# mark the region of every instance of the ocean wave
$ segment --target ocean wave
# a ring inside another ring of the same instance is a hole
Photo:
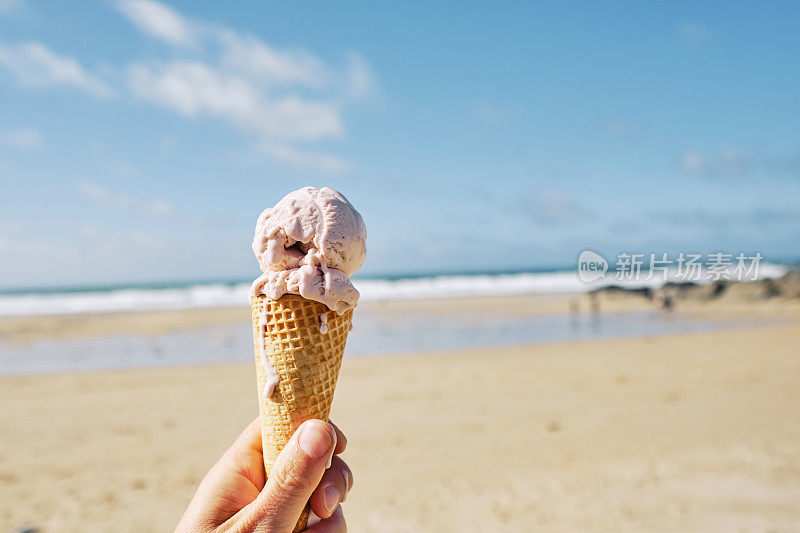
[[[0,296],[0,316],[26,316],[116,312],[150,310],[167,310],[243,306],[248,304],[250,283],[231,284],[210,283],[193,285],[183,288],[145,288],[76,292],[25,293]],[[363,302],[411,299],[477,296],[570,293],[584,292],[613,284],[628,287],[658,287],[665,282],[660,278],[633,280],[617,280],[611,273],[604,279],[589,283],[581,282],[574,271],[485,275],[454,275],[390,280],[386,279],[363,279],[354,281]],[[780,265],[762,264],[757,279],[781,277],[787,270]],[[676,272],[669,272],[666,279],[674,281],[678,280]]]

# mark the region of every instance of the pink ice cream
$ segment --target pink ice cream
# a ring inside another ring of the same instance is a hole
[[[252,248],[264,273],[252,284],[252,294],[276,299],[285,294],[294,294],[323,303],[331,310],[341,314],[354,307],[360,295],[349,279],[364,262],[366,251],[366,229],[362,218],[344,196],[330,188],[305,187],[287,195],[274,206],[263,211],[259,217]]]

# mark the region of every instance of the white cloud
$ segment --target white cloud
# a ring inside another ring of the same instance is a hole
[[[0,0],[0,16],[5,15],[17,9],[23,5],[23,2],[20,0]]]
[[[24,265],[27,271],[31,265],[41,265],[41,263],[46,262],[45,258],[55,255],[62,259],[62,252],[74,250],[74,245],[68,242],[52,240],[28,239],[17,238],[13,239],[9,239],[0,235],[0,248],[7,256],[16,258],[14,262],[3,262],[2,267]],[[17,277],[15,274],[11,277]]]
[[[699,175],[706,177],[741,178],[749,174],[753,167],[754,159],[750,154],[737,150],[728,149],[715,156],[707,157],[695,151],[688,151],[681,156],[679,163],[682,170],[688,174]]]
[[[160,248],[164,246],[166,242],[164,238],[158,235],[154,235],[137,230],[129,231],[110,231],[106,228],[99,228],[95,226],[85,226],[80,229],[80,234],[83,238],[97,246],[104,248],[108,251],[112,251],[121,247]],[[111,246],[111,250],[107,249]]]
[[[526,111],[524,107],[518,104],[509,102],[502,102],[481,101],[471,104],[468,109],[468,112],[474,115],[482,121],[491,124],[500,124],[510,122],[525,117]]]
[[[173,210],[173,207],[170,203],[163,200],[155,200],[146,204],[146,207],[149,212],[153,214],[162,216],[170,214]]]
[[[8,147],[16,150],[25,151],[32,151],[43,148],[45,144],[44,138],[38,131],[31,129],[20,129],[7,132],[0,132],[0,145]]]
[[[229,30],[222,30],[218,35],[223,48],[221,64],[231,70],[246,74],[255,79],[269,83],[294,83],[318,88],[324,86],[330,76],[329,70],[322,61],[310,53],[303,50],[279,50],[272,47],[255,37],[247,35],[241,35]]]
[[[194,41],[194,31],[190,24],[178,13],[164,4],[150,0],[122,0],[117,3],[118,9],[137,27],[142,31],[152,36],[163,40],[169,43],[184,46],[191,45]]]
[[[190,20],[166,5],[153,0],[116,0],[117,9],[142,32],[176,46],[183,47],[181,59],[133,63],[122,69],[126,92],[141,100],[173,111],[186,117],[211,117],[224,121],[249,135],[258,151],[286,164],[326,172],[340,172],[347,168],[347,163],[333,155],[316,153],[308,144],[324,140],[338,139],[344,137],[343,108],[354,100],[369,96],[376,90],[377,82],[367,61],[356,52],[348,53],[343,64],[335,66],[302,49],[278,49],[253,36],[215,25]],[[12,45],[0,44],[0,68],[4,67],[24,86],[69,86],[99,97],[116,96],[117,90],[71,57],[57,54],[41,43],[31,42]],[[20,149],[32,149],[44,145],[41,136],[31,131],[20,131],[0,137],[0,143]],[[83,192],[98,200],[121,202],[121,195],[101,194],[90,185],[82,187]],[[13,0],[0,0],[0,8],[17,3]]]
[[[341,159],[335,156],[302,151],[296,149],[288,145],[282,144],[272,144],[266,143],[261,146],[260,150],[278,160],[296,167],[309,169],[325,173],[340,173],[346,171],[348,167],[347,163]]]
[[[611,116],[603,120],[600,125],[601,129],[607,133],[619,138],[632,138],[640,136],[642,132],[641,126],[633,122],[622,116]]]
[[[531,200],[524,208],[528,216],[538,224],[548,226],[574,223],[584,221],[595,217],[595,212],[573,197],[558,191],[546,190],[535,190]]]
[[[179,143],[177,138],[173,136],[167,135],[160,138],[158,145],[164,150],[171,150],[177,147]]]
[[[4,222],[0,221],[0,239],[8,235],[13,234],[20,233],[22,230],[22,225],[17,222]]]
[[[788,152],[763,152],[729,148],[716,154],[703,154],[696,151],[688,151],[681,155],[678,161],[679,166],[685,173],[706,178],[743,179],[759,176],[769,178],[776,178],[785,177],[796,178],[800,177],[800,150],[796,149]]]
[[[0,44],[0,65],[5,67],[24,85],[41,87],[59,85],[72,86],[99,97],[109,97],[114,95],[113,89],[103,81],[89,73],[73,58],[57,55],[41,43],[32,42],[10,46]]]
[[[363,98],[371,95],[376,89],[377,83],[370,67],[366,60],[359,54],[355,52],[351,52],[348,56],[347,83],[348,94],[353,98]]]
[[[87,182],[79,182],[77,185],[79,191],[88,198],[108,206],[118,208],[129,208],[132,204],[133,200],[129,195],[113,194],[103,187]]]
[[[101,205],[115,209],[139,212],[157,216],[165,216],[171,214],[174,210],[173,206],[169,203],[161,199],[151,200],[144,200],[130,195],[119,193],[114,193],[99,185],[88,182],[79,182],[77,185],[78,190],[87,198]]]
[[[683,170],[688,173],[697,173],[702,172],[706,165],[705,160],[702,155],[696,152],[691,152],[691,151],[683,154],[680,159],[680,165]]]
[[[474,105],[472,109],[477,116],[486,122],[495,123],[499,123],[503,121],[505,117],[505,113],[494,104],[489,102],[481,102]]]
[[[226,120],[241,128],[258,134],[260,138],[285,141],[310,141],[339,137],[344,133],[338,105],[330,102],[312,101],[292,95],[269,99],[259,85],[252,80],[197,62],[175,62],[166,64],[149,66],[140,64],[129,67],[128,81],[131,92],[143,100],[158,104],[189,117],[208,115]]]
[[[376,80],[366,60],[355,52],[349,54],[344,64],[336,68],[304,49],[278,49],[254,36],[215,25],[187,19],[168,7],[151,0],[120,0],[120,10],[142,31],[176,45],[197,44],[179,59],[134,63],[126,69],[126,81],[129,92],[141,100],[172,110],[186,117],[211,117],[224,121],[251,136],[258,151],[286,164],[328,172],[341,172],[348,165],[336,156],[316,153],[296,144],[342,138],[344,134],[342,112],[346,103],[369,95],[376,89]]]
[[[680,25],[678,29],[678,34],[681,39],[687,42],[696,43],[706,41],[711,38],[712,34],[711,29],[701,23],[691,22],[686,22]]]
[[[258,91],[256,87],[246,80],[223,73],[200,62],[175,62],[157,66],[134,65],[129,68],[128,73],[129,86],[133,94],[145,100],[163,105],[189,117],[204,113],[220,116],[240,117],[245,115],[257,107]]]

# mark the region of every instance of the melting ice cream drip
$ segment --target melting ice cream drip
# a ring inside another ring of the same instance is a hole
[[[325,335],[328,331],[328,326],[327,324],[328,320],[327,311],[326,313],[322,313],[319,318],[320,318],[320,333]]]
[[[265,341],[266,309],[264,309],[260,315],[258,323],[259,339],[259,345],[262,367],[263,370],[267,375],[265,384],[263,388],[262,393],[265,398],[269,398],[273,395],[275,386],[279,383],[279,377],[272,365],[270,363],[266,353]]]
[[[307,527],[311,528],[310,527],[320,522],[321,522],[321,518],[314,513],[313,510],[310,510],[308,519],[307,523]]]

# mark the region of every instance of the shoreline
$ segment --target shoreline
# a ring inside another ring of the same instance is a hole
[[[219,324],[248,323],[250,319],[250,306],[241,306],[167,310],[61,314],[13,317],[0,317],[0,340],[13,343],[49,338],[80,338],[112,334],[129,334],[149,336]],[[569,300],[582,297],[571,293],[556,293],[506,296],[475,296],[387,300],[358,303],[357,312],[365,311],[393,314],[424,313],[438,316],[479,312],[537,315],[569,312]],[[632,299],[622,305],[616,304],[619,310],[647,308],[645,304]]]
[[[454,357],[458,354],[467,356],[489,350],[527,350],[552,347],[571,346],[578,349],[595,344],[665,338],[676,336],[690,338],[695,335],[730,332],[746,330],[756,333],[766,330],[800,324],[800,311],[796,316],[793,309],[777,313],[766,313],[762,316],[751,316],[745,323],[742,311],[738,310],[723,318],[731,322],[720,325],[710,324],[694,331],[644,332],[623,333],[616,335],[579,338],[545,340],[493,346],[460,347],[436,349],[385,351],[374,353],[345,353],[345,360],[396,358]],[[189,369],[193,367],[208,367],[243,364],[249,365],[251,356],[250,352],[240,359],[227,359],[192,361],[179,361],[154,364],[54,370],[5,374],[0,371],[0,384],[4,379],[41,377],[78,374],[85,375],[132,371],[140,371],[167,369]],[[720,318],[712,311],[706,310],[702,311],[695,310],[690,312],[685,312],[685,317],[711,321]],[[603,314],[607,317],[613,317],[617,314],[637,311],[633,309],[628,311],[613,311]],[[186,332],[201,326],[191,326]],[[151,332],[152,337],[163,333]],[[68,342],[76,338],[66,338]],[[97,339],[109,338],[102,336]]]
[[[792,301],[773,301],[761,304],[723,305],[692,302],[670,312],[659,310],[648,300],[637,294],[616,293],[591,295],[561,294],[376,302],[363,303],[355,315],[354,328],[360,332],[350,337],[345,354],[346,358],[383,357],[399,353],[407,355],[483,349],[502,350],[552,345],[579,340],[643,338],[711,331],[731,331],[800,322],[800,305]],[[93,314],[31,319],[0,320],[0,375],[11,376],[39,375],[148,367],[167,368],[199,364],[249,361],[253,350],[249,308],[235,307],[208,310]]]
[[[769,322],[750,323],[740,328],[726,327],[704,330],[646,334],[545,341],[532,343],[513,344],[494,347],[481,346],[472,348],[454,348],[408,351],[383,352],[379,354],[345,354],[343,361],[395,359],[415,359],[473,357],[491,350],[520,352],[543,349],[578,350],[595,347],[603,347],[607,344],[621,342],[650,341],[654,342],[674,337],[678,337],[691,342],[692,337],[729,332],[750,332],[754,334],[768,334],[769,330],[800,326],[800,321]],[[0,374],[0,385],[8,381],[42,378],[56,378],[62,376],[81,376],[101,378],[109,374],[132,372],[149,372],[190,370],[194,368],[211,370],[215,367],[251,366],[250,353],[247,360],[222,360],[191,362],[179,362],[160,365],[130,366],[17,374]]]
[[[215,325],[248,323],[250,319],[249,306],[225,306],[193,309],[62,314],[14,317],[0,317],[0,341],[12,344],[29,342],[42,339],[64,339],[119,335],[155,336],[172,332]],[[505,296],[471,296],[440,298],[408,299],[363,302],[358,305],[357,312],[369,312],[392,315],[422,314],[440,317],[479,313],[508,316],[536,316],[570,314],[574,304],[582,315],[589,313],[589,293],[548,293]],[[750,316],[769,317],[800,317],[800,299],[777,299],[754,301],[737,301],[679,302],[678,310],[702,318],[714,317],[745,318]],[[635,293],[601,293],[596,297],[602,312],[647,311],[655,309],[652,303]]]

